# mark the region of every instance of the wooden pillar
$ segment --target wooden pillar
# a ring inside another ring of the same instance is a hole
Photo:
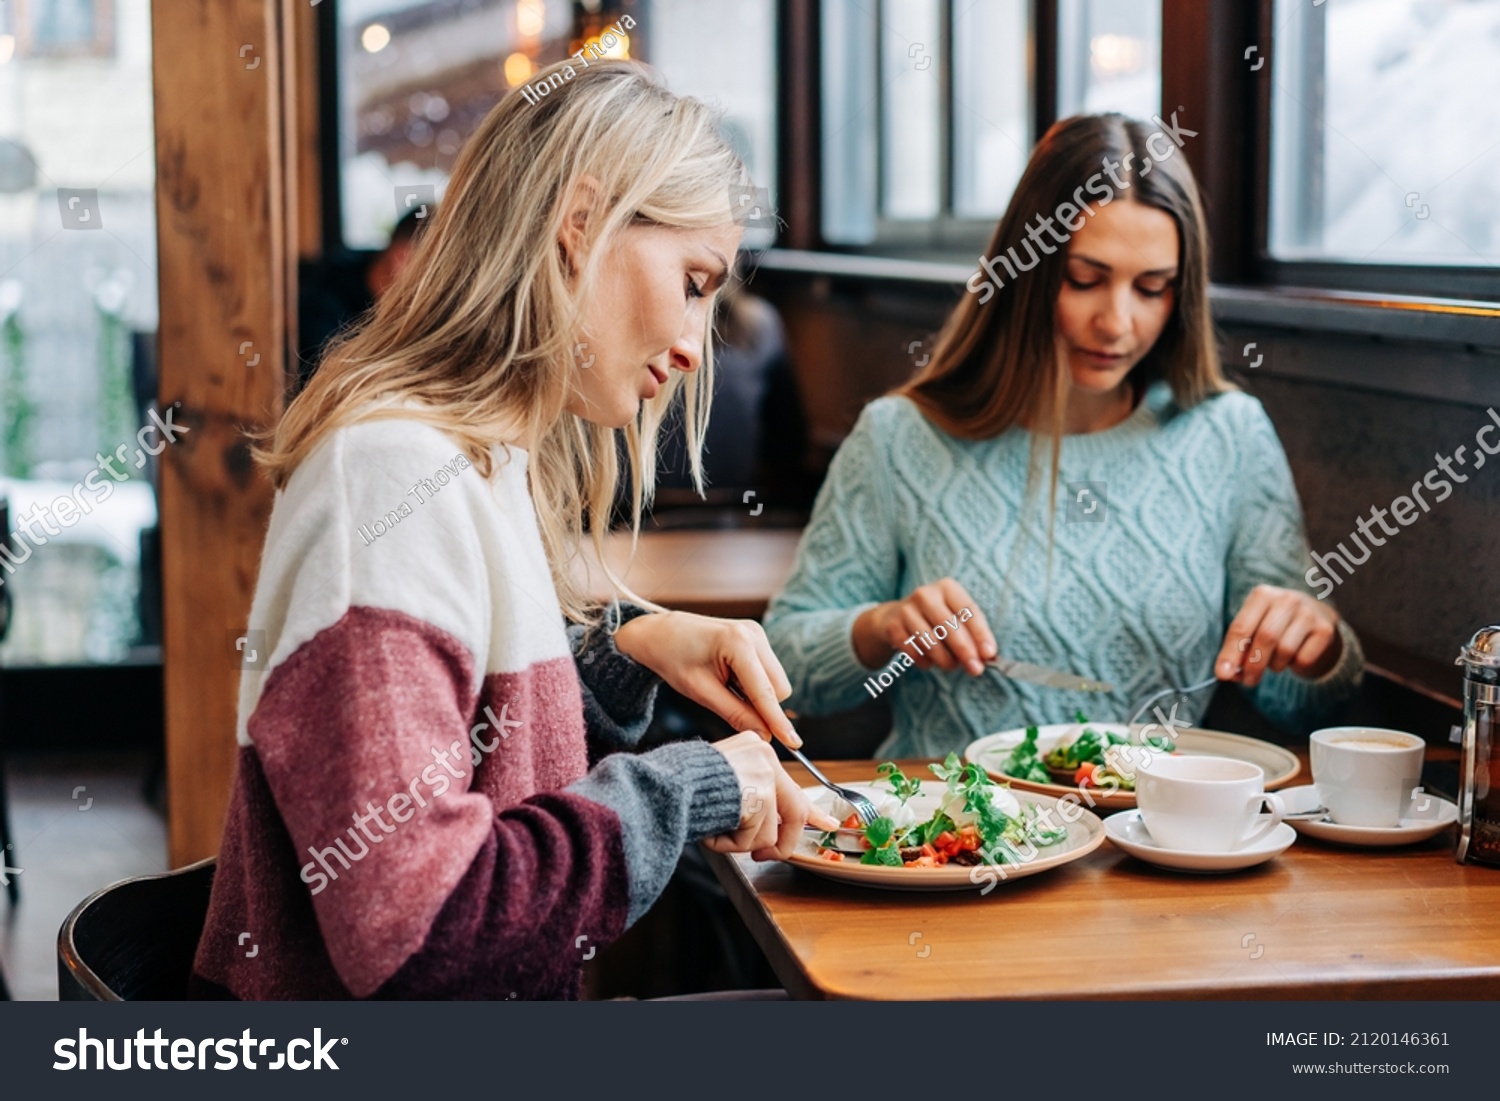
[[[814,249],[822,241],[821,189],[821,64],[818,5],[812,0],[779,0],[777,46],[780,59],[777,70],[778,94],[778,213],[786,223],[779,246],[791,249]]]
[[[1258,0],[1163,0],[1162,21],[1162,117],[1169,120],[1177,110],[1181,127],[1198,132],[1187,140],[1183,150],[1193,168],[1205,205],[1210,239],[1213,243],[1211,278],[1216,282],[1238,282],[1248,277],[1258,250],[1255,220],[1246,216],[1254,188],[1252,166],[1264,162],[1257,158],[1257,84],[1269,83],[1269,64],[1255,71],[1244,55],[1247,48],[1255,45],[1263,58],[1271,54],[1270,43],[1258,32],[1260,16]]]
[[[218,852],[236,756],[235,727],[240,668],[234,640],[245,628],[272,497],[271,485],[252,467],[245,430],[273,424],[283,407],[293,313],[289,305],[294,284],[293,136],[286,48],[298,23],[294,0],[177,0],[152,5],[160,310],[159,399],[189,431],[162,454],[160,497],[162,543],[169,859],[175,867]]]

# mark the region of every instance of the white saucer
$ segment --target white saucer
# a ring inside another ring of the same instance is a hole
[[[1297,831],[1320,840],[1355,846],[1376,847],[1407,845],[1428,839],[1447,829],[1457,821],[1458,811],[1456,804],[1431,793],[1418,792],[1408,817],[1403,818],[1396,827],[1365,827],[1339,824],[1327,819],[1291,822]],[[1321,805],[1315,785],[1304,785],[1280,791],[1289,814]]]
[[[1151,864],[1182,871],[1207,873],[1237,870],[1264,863],[1286,850],[1296,840],[1296,832],[1285,822],[1279,824],[1251,846],[1230,852],[1196,852],[1163,848],[1152,839],[1143,822],[1139,810],[1133,810],[1116,814],[1104,820],[1105,833],[1113,843],[1130,855]]]

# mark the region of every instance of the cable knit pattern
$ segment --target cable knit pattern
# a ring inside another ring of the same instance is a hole
[[[1292,474],[1271,422],[1256,399],[1234,391],[1184,411],[1176,406],[1165,383],[1156,383],[1129,418],[1106,431],[1063,437],[1049,548],[1046,444],[1042,445],[1034,498],[1025,503],[1032,435],[1020,428],[983,441],[960,440],[936,428],[905,398],[886,397],[869,404],[835,458],[801,542],[795,572],[768,610],[765,628],[794,685],[790,705],[810,715],[847,710],[871,698],[863,683],[875,672],[860,664],[851,645],[852,622],[866,609],[949,575],[960,581],[989,619],[1003,656],[1074,671],[1113,684],[1109,694],[1059,691],[1009,680],[992,669],[977,679],[961,672],[907,668],[886,692],[894,711],[894,731],[878,751],[884,756],[939,756],[995,730],[1070,719],[1078,709],[1097,719],[1121,720],[1151,691],[1208,678],[1228,624],[1257,583],[1310,591],[1303,575],[1311,564]],[[1363,659],[1354,632],[1342,624],[1343,656],[1335,668],[1315,682],[1286,673],[1267,675],[1249,696],[1266,717],[1283,726],[1308,728],[1349,695],[1362,677]],[[1103,483],[1102,503],[1087,517],[1076,501],[1082,482]],[[1197,721],[1207,693],[1179,707],[1178,716]]]

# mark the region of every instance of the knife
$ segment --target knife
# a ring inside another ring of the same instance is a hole
[[[1028,663],[1013,661],[1000,656],[987,663],[1008,678],[1058,689],[1093,692],[1110,692],[1114,689],[1111,684],[1082,677],[1077,674]]]

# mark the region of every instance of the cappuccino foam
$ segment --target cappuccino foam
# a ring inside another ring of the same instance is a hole
[[[1331,741],[1327,744],[1334,746],[1378,750],[1405,750],[1415,748],[1416,744],[1394,739],[1350,737]]]

